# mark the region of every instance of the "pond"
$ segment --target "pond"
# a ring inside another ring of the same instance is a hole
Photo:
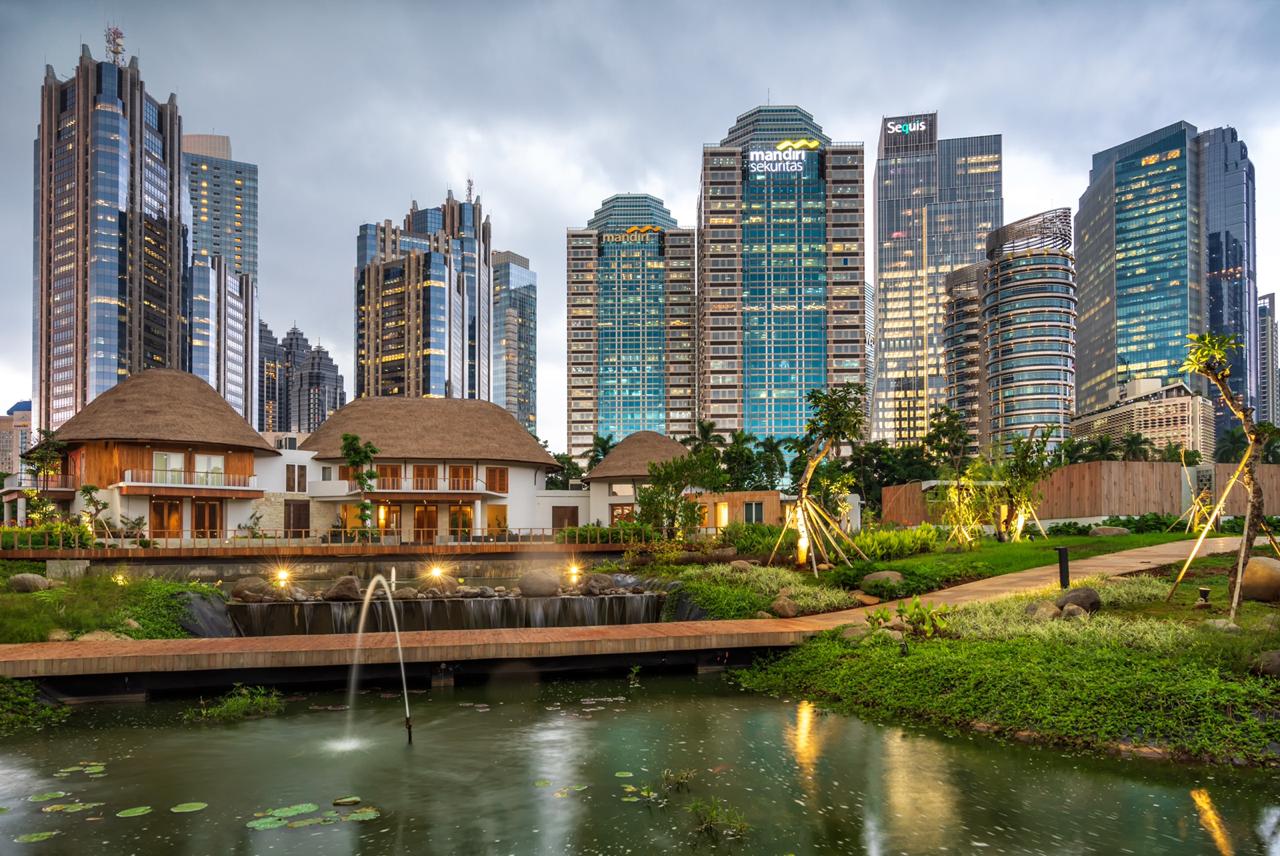
[[[191,700],[83,709],[66,729],[0,743],[0,853],[222,856],[226,854],[393,854],[906,853],[1151,854],[1280,853],[1280,784],[1266,771],[1204,769],[1080,757],[973,737],[881,726],[821,711],[808,702],[743,694],[719,676],[641,675],[635,688],[626,679],[529,681],[512,679],[411,695],[416,744],[405,746],[400,699],[373,689],[358,696],[355,745],[343,740],[347,718],[339,692],[294,697],[280,717],[219,726],[184,726],[179,717]],[[690,803],[715,799],[739,811],[750,827],[741,840],[713,842],[696,834]],[[664,789],[662,772],[694,770],[688,790]],[[47,840],[15,845],[15,838],[41,832],[58,833]],[[360,806],[333,808],[335,798],[360,796]],[[194,803],[197,810],[175,813],[172,807]],[[256,817],[277,808],[282,817]]]

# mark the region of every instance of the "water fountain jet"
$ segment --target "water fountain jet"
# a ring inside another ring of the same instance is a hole
[[[366,619],[377,587],[381,586],[387,600],[395,639],[402,685],[402,694],[405,716],[405,727],[409,744],[412,744],[412,721],[409,704],[406,674],[399,628],[391,586],[381,574],[377,574],[370,581],[364,595],[357,625],[357,636],[348,689],[346,740],[354,741],[354,721],[355,701],[358,688],[361,662],[360,656]]]

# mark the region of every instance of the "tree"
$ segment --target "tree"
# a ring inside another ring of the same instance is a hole
[[[736,429],[730,436],[729,442],[722,452],[721,462],[726,475],[729,490],[748,490],[760,487],[763,480],[760,473],[755,449],[756,439],[752,434]]]
[[[1248,439],[1242,427],[1238,426],[1231,426],[1221,437],[1217,438],[1215,445],[1215,461],[1222,463],[1236,463],[1242,459],[1248,446]]]
[[[1082,462],[1088,460],[1089,448],[1087,442],[1074,437],[1067,437],[1059,442],[1056,453],[1061,466]]]
[[[787,463],[785,451],[786,440],[773,437],[766,437],[758,441],[756,455],[761,484],[766,489],[777,489],[787,470]]]
[[[605,436],[597,434],[593,437],[592,446],[588,454],[586,465],[588,471],[598,466],[614,447],[616,444],[612,433]]]
[[[715,423],[710,420],[697,420],[694,434],[685,437],[681,441],[691,452],[699,453],[709,449],[717,455],[719,450],[725,443],[724,438],[717,433]]]
[[[1154,444],[1150,439],[1138,432],[1128,432],[1121,439],[1119,444],[1121,461],[1149,461],[1155,450]]]
[[[581,466],[573,456],[567,453],[560,453],[553,456],[560,465],[561,471],[548,473],[546,480],[546,490],[566,490],[571,489],[573,481],[582,479],[583,471]]]
[[[78,492],[85,507],[85,512],[88,517],[91,530],[96,534],[104,533],[110,535],[110,527],[105,521],[101,520],[101,516],[108,506],[107,502],[98,496],[99,489],[96,485],[84,484],[79,488]]]
[[[341,454],[351,471],[351,478],[356,482],[361,494],[361,501],[359,505],[359,513],[362,529],[368,530],[372,527],[373,503],[366,495],[376,486],[377,471],[373,467],[374,458],[380,451],[372,442],[362,442],[357,434],[344,433],[341,438]]]
[[[1108,435],[1101,435],[1088,441],[1086,460],[1091,461],[1112,461],[1120,459],[1120,450],[1113,438]]]
[[[723,476],[711,450],[705,449],[700,452],[693,452],[664,462],[652,462],[648,464],[649,483],[637,491],[637,520],[652,527],[667,537],[687,538],[696,532],[701,518],[700,504],[685,495],[692,486],[716,490],[723,484]]]
[[[938,469],[946,468],[953,475],[958,474],[965,469],[969,456],[970,438],[968,430],[961,415],[957,411],[945,406],[936,411],[923,443],[929,461]]]
[[[27,473],[31,479],[31,487],[23,491],[27,503],[26,516],[31,522],[38,525],[51,522],[57,517],[57,506],[43,493],[48,487],[50,477],[61,473],[63,456],[67,445],[56,437],[55,432],[45,429],[40,429],[37,435],[38,439],[36,444],[22,456],[26,466]]]
[[[1169,441],[1156,452],[1156,459],[1162,462],[1177,463],[1182,463],[1189,467],[1199,466],[1201,460],[1201,452],[1194,450],[1185,450],[1183,446],[1173,441]]]
[[[848,458],[847,470],[854,476],[854,487],[869,508],[881,509],[882,486],[930,480],[938,477],[937,469],[930,463],[923,447],[917,444],[891,445],[883,441],[873,441],[866,443],[852,444]]]

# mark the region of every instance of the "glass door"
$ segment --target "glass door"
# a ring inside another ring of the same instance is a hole
[[[182,501],[177,499],[152,499],[150,505],[150,531],[152,538],[180,538],[182,534]]]
[[[473,523],[473,507],[469,504],[449,505],[449,527],[452,540],[457,541],[470,540]]]
[[[223,526],[223,504],[221,500],[207,500],[195,499],[193,503],[193,524],[194,536],[198,538],[220,538]]]
[[[414,506],[414,528],[413,537],[415,542],[434,543],[438,527],[438,508],[434,505],[421,505]]]

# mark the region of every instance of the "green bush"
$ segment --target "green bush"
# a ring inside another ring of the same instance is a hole
[[[207,704],[201,697],[197,707],[187,710],[183,715],[184,721],[189,723],[204,722],[217,722],[224,723],[259,717],[275,715],[282,712],[285,706],[282,695],[278,690],[265,688],[260,686],[248,687],[236,683],[231,691],[216,701]]]
[[[42,576],[46,576],[46,563],[42,560],[28,560],[0,559],[0,592],[7,589],[6,583],[9,578],[17,574],[34,574]]]
[[[780,593],[786,589],[801,615],[850,608],[857,605],[852,597],[843,590],[816,582],[811,578],[790,569],[754,565],[750,571],[737,571],[726,564],[684,569],[676,577],[681,583],[680,591],[669,598],[666,618],[670,618],[678,598],[685,598],[704,611],[709,619],[729,619],[752,618],[758,612],[767,610]]]
[[[599,543],[612,544],[644,543],[655,540],[658,536],[654,529],[646,524],[628,521],[622,521],[609,526],[602,526],[591,524],[564,528],[555,534],[556,543],[567,544],[595,544]]]
[[[1087,536],[1092,528],[1090,525],[1081,523],[1076,521],[1065,521],[1048,526],[1046,532],[1049,537],[1074,536]]]
[[[751,523],[733,522],[720,531],[721,544],[734,547],[740,555],[767,557],[778,542],[784,527],[762,523]],[[794,556],[798,534],[793,528],[786,532],[779,550],[779,555]]]
[[[1134,533],[1164,532],[1176,523],[1178,519],[1177,515],[1149,512],[1137,517],[1129,516],[1110,516],[1104,519],[1101,525],[1123,527]],[[1081,534],[1089,534],[1085,532]]]
[[[0,527],[0,550],[26,549],[91,548],[95,540],[92,532],[88,526],[82,522],[55,522],[37,526],[23,527]]]
[[[178,623],[186,615],[187,607],[176,595],[187,590],[221,596],[219,588],[199,583],[180,583],[156,579],[140,579],[120,584],[106,576],[88,576],[71,582],[67,586],[28,594],[0,593],[0,643],[44,642],[54,629],[65,630],[74,637],[96,630],[114,631],[136,638],[184,638],[188,635]],[[129,627],[125,622],[131,618],[139,627]]]
[[[850,565],[838,567],[831,572],[830,579],[833,584],[848,590],[860,590],[884,599],[893,599],[923,594],[971,580],[995,576],[996,569],[989,563],[977,559],[964,563],[919,561],[910,565],[898,566],[882,562],[856,562]],[[864,576],[879,571],[895,571],[903,575],[903,581],[896,583],[885,580],[864,582]]]
[[[853,539],[858,548],[872,561],[898,559],[935,551],[939,545],[940,535],[938,528],[927,523],[911,529],[887,530],[864,530],[856,534]]]
[[[39,699],[36,684],[32,681],[11,679],[0,677],[0,738],[24,732],[37,731],[63,723],[71,715],[67,707],[45,704]]]

